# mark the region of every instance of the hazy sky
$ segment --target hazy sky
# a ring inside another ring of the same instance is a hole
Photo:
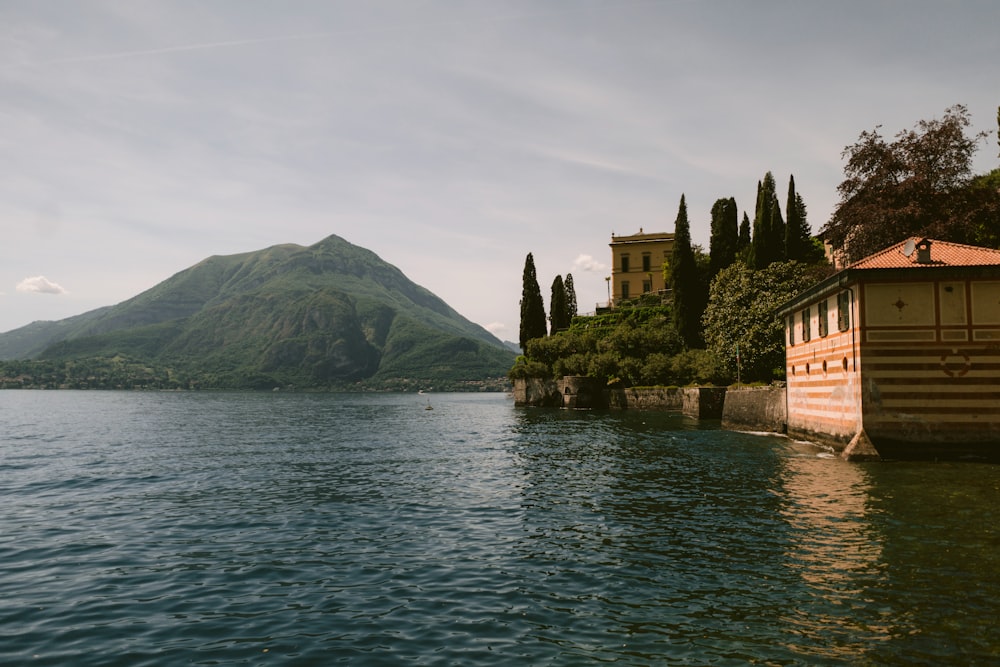
[[[0,332],[120,302],[213,254],[234,254],[287,242],[310,245],[334,233],[373,252],[503,339],[517,340],[523,259],[533,252],[546,305],[553,276],[573,273],[582,313],[606,300],[610,235],[672,230],[680,196],[685,193],[694,241],[708,247],[709,210],[716,198],[733,196],[752,217],[757,182],[770,169],[783,199],[792,173],[816,231],[828,220],[842,175],[841,151],[879,123],[890,136],[959,102],[968,106],[976,129],[992,132],[975,160],[979,172],[997,167],[996,113],[1000,98],[1000,2],[898,0],[394,0],[0,0]]]

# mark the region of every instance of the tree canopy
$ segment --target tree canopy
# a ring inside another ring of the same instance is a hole
[[[568,314],[566,293],[563,280],[561,276],[557,275],[554,279],[551,288],[549,320],[550,324],[550,333],[553,335],[568,328],[570,323],[570,318]]]
[[[709,300],[703,319],[706,346],[732,375],[736,376],[737,367],[736,356],[738,350],[741,362],[741,380],[746,381],[770,381],[784,376],[783,323],[773,313],[780,305],[825,276],[830,270],[826,264],[807,265],[793,261],[773,263],[761,270],[754,270],[739,261],[721,271],[712,284]]]
[[[735,199],[731,197],[718,199],[711,209],[710,264],[710,272],[712,276],[735,261],[737,254],[739,242],[738,212]]]
[[[670,260],[670,283],[673,299],[673,318],[676,329],[687,347],[699,347],[701,339],[700,319],[704,308],[704,299],[701,294],[702,285],[694,252],[691,242],[690,229],[684,194],[682,194],[675,224],[673,247]]]
[[[544,337],[547,331],[546,320],[544,305],[536,275],[536,271],[532,253],[527,254],[523,271],[522,294],[520,302],[520,316],[519,343],[522,350],[526,350],[528,341],[535,338]]]
[[[566,302],[567,324],[571,323],[573,318],[578,315],[578,305],[573,276],[568,272],[564,280],[564,289],[566,297]]]
[[[978,231],[986,220],[995,220],[1000,195],[997,191],[973,187],[972,159],[978,143],[988,135],[985,131],[970,136],[965,132],[971,123],[968,110],[963,104],[947,108],[942,119],[920,120],[913,129],[899,132],[891,142],[882,137],[879,126],[861,133],[857,142],[845,148],[842,154],[846,159],[845,178],[838,187],[840,200],[824,231],[828,240],[841,251],[847,261],[855,261],[910,236],[925,236],[961,243],[982,243]]]

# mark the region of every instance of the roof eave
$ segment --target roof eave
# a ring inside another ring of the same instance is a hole
[[[945,274],[949,277],[964,278],[1000,279],[1000,265],[952,266],[954,265],[936,266],[923,265],[901,268],[855,269],[851,268],[844,269],[798,294],[778,307],[774,312],[781,318],[789,313],[817,300],[861,282],[887,278],[898,280],[940,278],[940,274]]]

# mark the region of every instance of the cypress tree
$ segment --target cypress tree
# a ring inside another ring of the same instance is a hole
[[[735,261],[738,249],[739,240],[738,213],[734,197],[727,199],[718,199],[713,206],[711,212],[710,263],[710,279],[723,268],[727,267]]]
[[[763,214],[764,205],[762,181],[758,181],[754,219],[748,261],[749,267],[758,271],[767,265],[766,240],[769,235],[766,226],[770,219]]]
[[[670,279],[673,298],[673,314],[674,326],[687,347],[698,347],[701,337],[701,329],[700,320],[704,307],[699,296],[701,289],[697,266],[692,246],[685,199],[682,194],[675,224],[674,240],[670,263],[671,271]]]
[[[578,306],[574,283],[572,274],[567,273],[564,283],[564,288],[566,296],[566,301],[567,323],[572,324],[572,319],[578,315]]]
[[[796,215],[799,226],[799,237],[802,241],[801,255],[798,259],[803,262],[809,263],[813,263],[825,260],[825,252],[821,244],[813,239],[811,227],[808,221],[806,206],[802,198],[800,193],[796,193],[795,202]]]
[[[522,296],[520,303],[520,310],[521,318],[519,334],[519,343],[522,351],[526,351],[526,345],[529,340],[544,337],[547,331],[544,305],[537,279],[533,255],[528,253],[523,271]]]
[[[784,225],[777,202],[774,179],[771,172],[767,172],[762,182],[758,182],[758,190],[750,254],[750,267],[758,270],[763,269],[771,263],[782,259],[784,243]]]
[[[550,334],[553,335],[568,328],[569,324],[567,319],[566,294],[562,277],[558,275],[554,279],[551,288],[549,319],[550,325]]]
[[[769,253],[769,263],[784,261],[786,259],[785,248],[786,225],[783,218],[779,201],[776,194],[772,194],[770,206],[770,220],[768,227],[770,237],[768,245]]]
[[[795,189],[794,176],[790,176],[786,206],[787,225],[786,225],[784,242],[785,250],[785,255],[788,260],[797,260],[801,259],[803,248],[802,240],[799,235],[801,228],[796,201],[796,193]]]
[[[751,225],[747,214],[745,211],[739,227],[739,236],[737,246],[738,253],[743,251],[751,246]]]

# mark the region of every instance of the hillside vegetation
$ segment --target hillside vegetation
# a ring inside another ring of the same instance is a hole
[[[255,252],[208,258],[135,297],[117,305],[58,322],[36,323],[0,336],[0,356],[6,359],[31,359],[30,364],[7,362],[0,368],[7,386],[17,386],[17,377],[69,386],[162,386],[242,388],[294,387],[299,388],[468,388],[496,385],[514,358],[488,331],[462,317],[443,301],[370,252],[333,235],[312,246],[280,245]]]

